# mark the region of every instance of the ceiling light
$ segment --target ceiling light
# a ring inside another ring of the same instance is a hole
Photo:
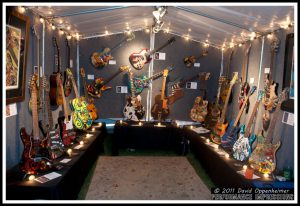
[[[44,23],[44,20],[41,16],[40,18],[40,22],[43,23]]]
[[[24,13],[25,11],[25,7],[21,6],[18,6],[18,12],[20,13]]]
[[[67,26],[67,30],[70,30],[71,28],[71,26]]]

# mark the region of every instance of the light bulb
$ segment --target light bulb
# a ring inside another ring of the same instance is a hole
[[[240,42],[238,46],[241,47],[242,45]]]
[[[268,176],[270,175],[266,173],[265,172],[263,176],[266,178],[270,177]]]
[[[35,179],[35,175],[30,175],[28,178],[29,181],[31,181]]]
[[[193,126],[191,124],[190,129],[193,129]]]
[[[266,36],[268,37],[266,38],[271,39],[273,35],[271,33]]]
[[[59,34],[62,35],[64,34],[64,31],[63,30],[59,30]]]
[[[72,153],[72,149],[68,149],[67,152],[70,157]]]
[[[206,139],[206,143],[210,143],[210,140],[208,139]]]
[[[98,123],[98,126],[101,127],[102,125],[102,123]]]
[[[19,13],[25,13],[25,8],[23,6],[19,6],[18,9]]]
[[[80,141],[80,145],[83,145],[85,143],[82,141]]]
[[[44,20],[41,16],[40,18],[40,22],[43,23],[44,23]]]
[[[56,29],[55,25],[53,25],[51,26],[52,30],[55,30]]]
[[[141,124],[143,123],[139,122],[139,126],[143,125]]]
[[[120,124],[124,123],[122,122],[124,121],[120,120]]]
[[[246,170],[247,169],[247,165],[243,165],[243,169]]]
[[[109,33],[107,29],[105,32],[105,35],[108,35]]]
[[[69,26],[67,26],[67,30],[70,30],[72,28]]]
[[[67,38],[69,40],[73,37],[70,35],[68,35]]]
[[[229,154],[225,154],[225,157],[228,158],[230,157]]]
[[[149,33],[150,31],[149,27],[148,29],[147,27],[145,30],[146,33]]]
[[[159,121],[158,126],[161,126],[161,123]]]

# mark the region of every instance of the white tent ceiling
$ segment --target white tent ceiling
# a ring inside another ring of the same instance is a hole
[[[203,43],[207,39],[215,46],[221,47],[225,41],[228,45],[232,40],[236,43],[246,41],[252,32],[256,32],[259,34],[264,34],[275,30],[288,23],[294,23],[294,7],[284,5],[258,6],[201,6],[201,4],[195,6],[168,6],[166,15],[162,18],[164,23],[162,30],[169,29],[170,33],[177,34],[183,36],[188,35],[192,39]],[[84,38],[88,38],[92,36],[104,35],[106,30],[112,34],[122,32],[127,29],[134,30],[144,29],[153,25],[153,16],[151,12],[155,10],[155,6],[109,6],[46,6],[30,7],[34,12],[47,18],[51,21],[55,22],[56,25],[60,25],[59,21],[63,20],[62,27],[71,26],[70,34],[78,32]]]

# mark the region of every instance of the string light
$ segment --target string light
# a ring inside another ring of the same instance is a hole
[[[56,29],[55,25],[52,24],[51,28],[53,29],[51,30],[55,30]]]
[[[268,36],[267,37],[268,39],[272,39],[273,35],[274,34],[270,33],[266,35]]]
[[[243,169],[246,170],[248,168],[247,165],[243,165]]]
[[[64,31],[60,29],[59,32],[60,35],[63,35],[64,33]]]
[[[40,19],[39,19],[41,23],[44,23],[45,19],[44,21],[44,18],[40,17]]]
[[[18,12],[23,14],[24,12],[25,14],[25,9],[26,11],[25,7],[21,6],[18,6]]]
[[[146,33],[149,33],[150,31],[151,30],[147,27],[145,30]]]
[[[67,39],[69,40],[73,37],[71,35],[67,35]]]
[[[29,181],[31,181],[35,179],[35,175],[30,175],[28,178]]]
[[[71,28],[71,26],[67,26],[67,30],[70,30]]]
[[[188,41],[190,38],[188,33],[184,38]]]
[[[166,27],[168,28],[164,30],[165,33],[169,33],[169,27]]]
[[[269,176],[269,174],[265,173],[262,175],[266,178],[270,177]]]
[[[253,32],[248,36],[250,36],[250,40],[252,41],[256,38],[256,34],[257,33]]]
[[[108,30],[105,30],[105,35],[108,35],[109,34]]]
[[[240,44],[237,46],[242,47],[242,43],[238,43]]]
[[[59,20],[59,24],[63,24],[63,20]]]

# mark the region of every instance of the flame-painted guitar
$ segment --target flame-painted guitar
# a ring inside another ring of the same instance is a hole
[[[172,37],[163,45],[157,49],[152,51],[149,51],[149,49],[143,49],[138,53],[133,53],[129,56],[129,60],[131,64],[135,69],[139,70],[143,69],[144,65],[148,63],[152,60],[151,55],[158,51],[159,51],[168,45],[174,42],[175,41],[175,37]]]
[[[280,102],[277,104],[275,112],[274,111],[272,119],[268,132],[266,139],[263,135],[263,129],[258,137],[258,143],[255,149],[249,159],[249,163],[251,167],[260,172],[266,174],[271,174],[276,168],[276,153],[279,148],[281,144],[279,140],[276,144],[272,143],[274,135],[274,131],[279,115],[281,105],[288,97],[288,90],[284,89],[280,95],[279,100],[280,98]]]
[[[236,160],[243,161],[247,160],[251,154],[252,152],[252,145],[256,138],[256,135],[254,134],[250,136],[250,131],[252,126],[254,122],[254,118],[257,112],[259,104],[262,99],[264,94],[262,90],[260,90],[258,95],[257,100],[254,106],[253,111],[250,118],[245,132],[244,129],[245,125],[242,125],[239,137],[239,139],[234,143],[233,148],[233,156]]]

